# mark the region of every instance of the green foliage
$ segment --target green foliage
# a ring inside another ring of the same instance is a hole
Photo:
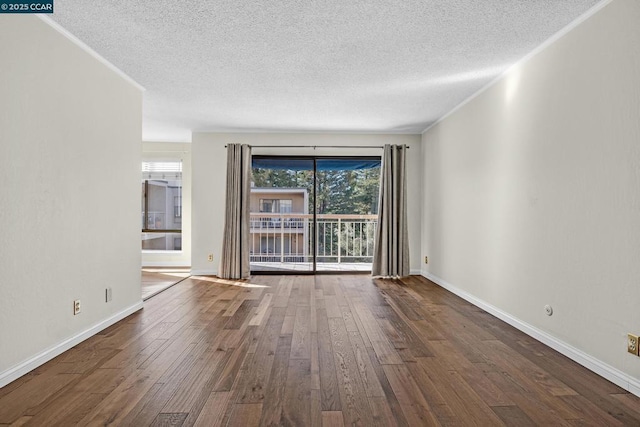
[[[353,170],[319,171],[317,179],[317,198],[318,214],[359,214],[364,215],[377,213],[380,167],[368,169]],[[313,212],[313,171],[300,171],[253,168],[253,179],[256,187],[267,188],[306,188],[309,195],[309,212]]]

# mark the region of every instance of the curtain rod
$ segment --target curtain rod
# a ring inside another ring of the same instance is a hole
[[[319,145],[321,146],[313,145],[262,145],[252,146],[250,145],[251,148],[313,148],[314,150],[317,148],[360,148],[379,149],[383,149],[385,146],[359,146],[355,145],[351,146],[337,146]],[[410,147],[405,145],[408,150]],[[229,146],[225,145],[225,149]]]

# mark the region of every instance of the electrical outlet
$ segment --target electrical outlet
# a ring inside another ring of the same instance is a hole
[[[74,315],[76,315],[80,313],[81,311],[81,301],[79,300],[74,300]]]
[[[424,259],[425,264],[428,264],[428,256],[425,256]]]
[[[209,254],[208,256],[208,260],[209,262],[213,262],[213,258],[214,258],[213,254]]]
[[[105,289],[105,302],[110,302],[112,299],[112,289],[113,288],[109,287]]]
[[[628,333],[627,338],[628,336],[627,345],[627,350],[628,352],[637,356],[639,354],[638,351],[638,343],[639,337],[636,335]]]

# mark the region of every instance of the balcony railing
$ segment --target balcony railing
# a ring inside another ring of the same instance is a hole
[[[251,263],[312,263],[313,252],[313,214],[281,214],[251,213]],[[320,214],[316,217],[316,242],[315,253],[317,263],[371,263],[373,258],[374,241],[377,224],[377,215],[356,215]]]

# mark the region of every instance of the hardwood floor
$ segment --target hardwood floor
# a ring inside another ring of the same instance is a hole
[[[310,426],[535,425],[597,426],[640,425],[640,400],[495,318],[420,277],[411,277],[401,282],[354,276],[256,276],[245,282],[233,282],[204,277],[191,277],[147,301],[144,308],[0,390],[0,425],[65,426],[71,425],[192,426],[241,426],[266,425]]]
[[[141,271],[141,285],[142,299],[146,300],[158,294],[186,278],[190,276],[190,267],[157,268],[145,267]]]

